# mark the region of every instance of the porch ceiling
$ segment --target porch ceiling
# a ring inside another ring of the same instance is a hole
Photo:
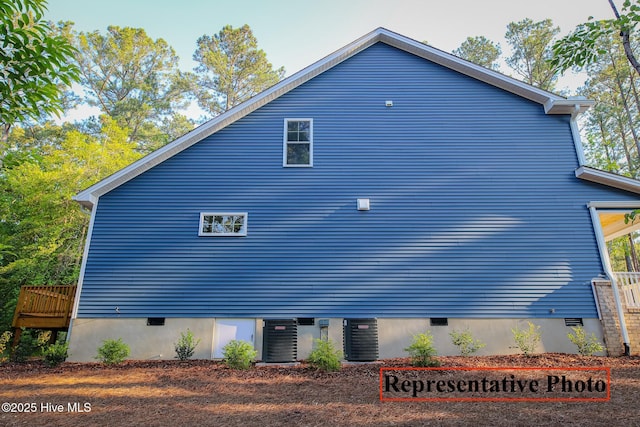
[[[603,212],[599,212],[599,217],[604,236],[607,242],[617,237],[623,236],[632,232],[640,229],[640,220],[636,220],[633,224],[629,223],[625,223],[625,214],[630,211],[611,211]]]

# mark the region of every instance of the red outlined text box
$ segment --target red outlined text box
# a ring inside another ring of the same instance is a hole
[[[439,401],[443,402],[478,401],[495,401],[578,402],[604,402],[610,400],[611,384],[610,367],[429,367],[422,368],[412,367],[380,367],[380,401]],[[411,372],[412,379],[405,378],[401,373]],[[584,379],[588,373],[597,373],[595,382],[592,375]],[[464,395],[467,391],[473,394],[472,398]],[[482,379],[477,379],[478,374],[483,374]],[[464,387],[477,389],[468,391]],[[495,387],[504,389],[496,392]]]

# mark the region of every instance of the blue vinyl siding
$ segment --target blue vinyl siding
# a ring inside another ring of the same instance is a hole
[[[629,200],[631,195],[575,179],[574,170],[578,165],[567,116],[545,115],[542,106],[391,47],[380,42],[99,198],[80,302],[79,317],[113,317],[117,306],[124,317],[597,317],[590,282],[602,270],[586,202],[593,200]],[[284,118],[312,117],[314,129],[313,168],[287,168],[282,166]],[[214,238],[198,236],[199,212],[249,212],[247,237]],[[370,198],[371,211],[356,211],[356,198]],[[385,107],[385,100],[393,100],[393,108]]]

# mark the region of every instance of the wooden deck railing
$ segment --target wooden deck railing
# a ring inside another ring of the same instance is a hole
[[[627,307],[632,308],[640,308],[640,273],[636,272],[615,272],[614,274],[619,288],[622,292],[624,296]]]
[[[68,328],[75,297],[76,289],[76,285],[56,285],[54,286],[22,286],[20,292],[12,324],[13,328],[44,328],[42,329]]]

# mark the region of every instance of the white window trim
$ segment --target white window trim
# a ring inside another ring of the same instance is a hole
[[[313,118],[284,118],[283,139],[283,167],[313,167],[313,141],[314,137],[313,132]],[[287,164],[287,146],[288,142],[287,140],[288,122],[291,121],[308,121],[310,125],[309,155],[309,164]]]
[[[248,212],[201,212],[199,224],[198,235],[202,237],[243,237],[247,235],[248,219]],[[203,231],[204,219],[205,216],[243,216],[244,222],[242,228],[243,232],[233,233],[218,233],[212,232],[208,233]]]

